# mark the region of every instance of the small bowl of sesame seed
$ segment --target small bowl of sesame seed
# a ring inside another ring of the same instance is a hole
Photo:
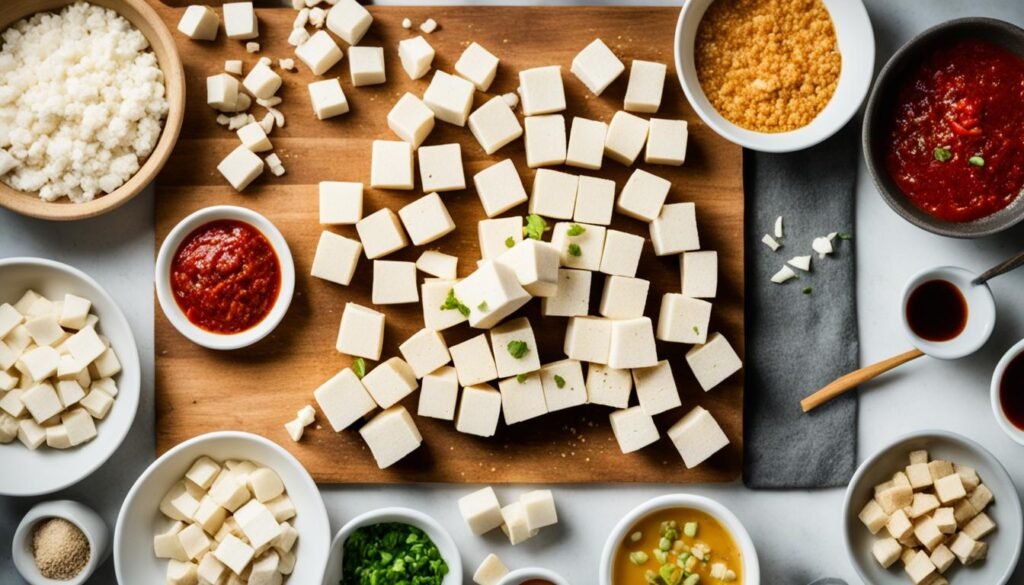
[[[805,149],[827,139],[846,125],[862,105],[873,79],[875,44],[871,22],[861,0],[689,0],[682,8],[675,35],[675,59],[677,75],[689,102],[701,119],[720,136],[745,148],[765,152],[787,152]]]
[[[106,524],[93,510],[78,502],[62,500],[39,503],[28,511],[16,529],[13,540],[12,553],[14,563],[20,575],[31,585],[79,585],[86,582],[95,571],[109,556],[111,548],[110,532]]]

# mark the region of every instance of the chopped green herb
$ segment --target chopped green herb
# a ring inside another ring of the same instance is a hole
[[[570,243],[568,247],[568,252],[571,256],[578,257],[582,256],[582,251],[579,245],[574,243]]]
[[[561,389],[565,386],[566,382],[564,378],[559,375],[556,374],[553,379],[557,387],[557,388]]]
[[[352,368],[358,379],[362,379],[366,373],[366,367],[365,360],[361,357],[355,359],[352,365]]]
[[[852,239],[852,235],[848,233],[841,233],[837,234],[838,239],[845,241],[851,240]]]
[[[659,540],[659,549],[666,552],[670,550],[673,542],[669,539],[664,537]]]
[[[695,325],[692,328],[693,332],[698,335],[700,334],[699,327]]]
[[[437,547],[423,531],[418,528],[402,523],[382,523],[362,527],[353,532],[344,543],[341,585],[403,585],[407,584],[440,585],[450,570]]]
[[[975,155],[968,159],[969,164],[978,167],[985,167],[985,161],[983,157],[979,155]]]
[[[516,375],[516,379],[518,383],[522,384],[526,382],[528,376],[524,373],[523,373]]]
[[[453,289],[450,289],[444,304],[441,305],[441,310],[457,310],[464,316],[468,317],[470,313],[470,309],[455,296]]]
[[[636,551],[629,554],[629,559],[633,564],[638,565],[642,565],[646,563],[649,559],[649,555],[642,551]]]
[[[524,236],[537,240],[541,240],[544,232],[548,229],[547,223],[544,218],[536,214],[531,214],[526,217],[526,225],[523,229]]]
[[[698,585],[700,582],[700,575],[696,573],[690,575],[683,581],[682,585]]]
[[[951,151],[948,147],[936,147],[933,152],[934,159],[940,162],[945,162],[951,159],[953,155]]]
[[[477,307],[479,311],[484,312],[488,311],[488,303],[485,301],[480,302]]]
[[[525,356],[529,349],[528,345],[525,341],[519,340],[513,340],[508,342],[507,349],[511,356],[516,359],[520,359]]]
[[[802,293],[806,295],[810,295],[813,291],[813,288],[809,286],[807,287],[805,287],[802,291]]]
[[[515,242],[514,237],[510,236],[505,240],[505,245],[507,248],[511,248],[515,246]]]
[[[688,522],[684,524],[683,533],[688,537],[693,538],[696,536],[698,529],[698,522]]]
[[[630,536],[631,543],[632,542],[637,542],[641,540],[643,535],[641,531],[634,531]]]
[[[567,235],[573,237],[578,236],[582,234],[586,231],[586,228],[578,224],[572,223],[567,231]]]

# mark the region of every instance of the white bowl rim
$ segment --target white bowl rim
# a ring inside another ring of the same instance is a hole
[[[311,511],[304,510],[303,514],[312,514],[327,518],[327,511],[319,489],[306,469],[296,457],[276,443],[262,436],[240,431],[214,431],[183,441],[166,452],[151,463],[136,480],[122,502],[115,525],[113,541],[113,552],[115,573],[118,582],[122,583],[121,561],[119,553],[127,519],[126,511],[134,501],[142,487],[148,480],[163,464],[177,456],[181,452],[202,443],[225,439],[231,439],[258,443],[276,452],[298,470],[297,476],[302,488],[317,496],[311,500],[316,509]]]
[[[539,567],[528,567],[514,570],[506,574],[503,578],[499,580],[497,585],[519,585],[529,579],[541,579],[549,581],[554,585],[569,585],[568,581],[560,575],[551,570]]]
[[[843,64],[836,90],[825,109],[809,125],[787,132],[767,133],[748,130],[732,123],[719,114],[709,103],[707,109],[701,100],[706,100],[702,89],[690,87],[684,77],[684,59],[682,43],[684,20],[697,9],[694,1],[684,2],[675,30],[673,50],[677,77],[690,105],[705,124],[721,137],[742,147],[761,152],[778,153],[798,151],[815,145],[829,138],[843,128],[859,111],[870,90],[874,78],[875,38],[869,15],[862,0],[822,0],[831,15],[837,38],[837,44],[842,44],[840,37],[844,31],[858,29],[870,36],[863,45],[859,44],[857,61],[867,69],[859,70],[851,82],[859,83],[852,94],[848,106],[838,114],[828,127],[817,123],[839,92],[844,76],[847,72],[845,52]],[[853,18],[836,19],[830,6],[831,2],[842,3],[852,14]]]
[[[95,460],[89,465],[84,466],[85,472],[79,476],[69,476],[63,481],[47,487],[41,490],[35,489],[22,492],[5,492],[0,495],[13,496],[39,496],[53,493],[71,486],[88,477],[109,460],[124,442],[134,425],[137,416],[141,390],[141,368],[138,349],[130,323],[119,306],[104,288],[93,278],[81,270],[64,263],[44,258],[19,256],[0,259],[0,269],[19,264],[41,267],[67,273],[94,288],[98,294],[112,309],[112,314],[103,316],[103,320],[112,319],[121,321],[128,334],[123,341],[124,347],[117,350],[118,358],[122,365],[122,372],[133,372],[136,383],[130,388],[122,384],[126,376],[122,375],[118,385],[119,391],[117,401],[124,401],[127,405],[131,421],[112,445],[108,454]]]
[[[990,385],[990,394],[992,407],[995,418],[1002,429],[1011,439],[1024,446],[1024,431],[1013,424],[1006,415],[1002,407],[1001,394],[1001,385],[1002,379],[1011,361],[1024,354],[1024,338],[1016,343],[1005,352],[995,367]]]
[[[615,551],[630,529],[637,521],[657,511],[670,508],[691,508],[707,513],[719,521],[730,534],[741,551],[743,558],[743,585],[760,585],[760,572],[759,561],[754,544],[749,534],[737,516],[722,504],[711,498],[694,494],[674,493],[655,497],[646,501],[635,507],[622,518],[610,532],[601,555],[599,581],[600,585],[612,585],[611,574]]]
[[[270,334],[282,321],[291,303],[296,282],[294,262],[289,246],[279,230],[268,218],[252,210],[233,205],[216,205],[199,209],[178,222],[161,243],[156,260],[154,280],[158,301],[165,316],[180,333],[193,342],[206,348],[218,350],[234,350],[254,344]],[[276,300],[269,313],[259,322],[249,329],[231,334],[220,334],[207,331],[193,324],[184,314],[173,297],[169,281],[170,266],[181,242],[196,229],[209,222],[224,219],[241,221],[255,228],[267,239],[278,258],[281,278],[280,289]]]
[[[911,343],[930,357],[946,360],[959,359],[974,353],[985,345],[994,330],[996,318],[996,307],[994,297],[987,283],[975,285],[971,282],[978,275],[964,268],[952,266],[941,266],[922,269],[913,275],[905,284],[901,295],[900,312],[900,321]],[[907,320],[906,309],[910,296],[916,288],[930,280],[945,280],[958,288],[968,305],[968,321],[963,332],[951,340],[938,342],[927,340],[918,336],[911,328]]]
[[[333,552],[337,549],[340,553],[339,560],[343,561],[344,543],[356,529],[369,525],[387,522],[405,523],[423,530],[434,542],[449,568],[449,572],[442,581],[446,584],[450,581],[456,584],[462,584],[462,564],[461,553],[448,531],[434,518],[420,511],[404,507],[385,507],[364,512],[352,518],[339,529],[331,543],[328,564],[334,560]],[[325,580],[329,567],[325,567],[324,576]],[[333,583],[329,584],[325,582],[323,585],[337,585]],[[445,556],[446,550],[450,555]]]
[[[936,429],[927,429],[913,432],[897,437],[864,460],[857,469],[847,486],[842,508],[842,522],[843,538],[848,558],[858,576],[868,584],[871,577],[863,572],[853,553],[854,545],[850,539],[853,530],[858,528],[854,519],[858,516],[853,512],[860,507],[853,507],[852,499],[855,488],[874,465],[884,456],[893,450],[912,440],[940,438],[956,443],[961,443],[977,454],[988,463],[1005,484],[1016,486],[1003,464],[987,449],[979,443],[967,437],[951,431]],[[1020,498],[1014,493],[1009,497],[997,497],[1001,504],[1005,502],[1010,508],[1009,516],[1020,518],[1022,514]],[[1014,548],[1013,557],[1008,564],[1008,568],[1000,579],[999,585],[1005,585],[1016,568],[1021,554],[1020,541]]]
[[[101,535],[90,529],[88,521],[82,521],[87,517],[94,522],[99,522],[105,527],[105,523],[95,511],[82,503],[72,500],[56,500],[41,502],[32,507],[23,517],[16,528],[12,541],[12,559],[18,573],[24,579],[30,583],[41,585],[81,585],[87,581],[101,564],[106,561],[106,556],[101,557],[96,553],[109,554],[110,537],[109,530]],[[85,537],[90,547],[90,557],[86,565],[79,574],[69,580],[63,581],[46,578],[40,574],[30,554],[25,551],[30,532],[38,523],[51,518],[62,519],[74,525]],[[35,573],[26,576],[25,568]],[[100,538],[105,538],[105,542],[100,542]]]

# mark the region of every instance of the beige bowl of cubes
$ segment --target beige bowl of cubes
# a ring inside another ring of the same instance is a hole
[[[19,438],[0,446],[0,458],[5,472],[0,472],[0,495],[15,496],[32,496],[55,492],[76,483],[90,474],[110,458],[125,438],[134,421],[138,406],[140,389],[140,370],[138,352],[132,332],[127,320],[114,301],[97,282],[79,270],[64,264],[40,258],[9,258],[0,260],[0,307],[6,303],[13,308],[30,290],[46,299],[63,300],[68,293],[91,302],[88,312],[97,318],[95,330],[107,338],[120,366],[120,370],[110,378],[116,389],[112,399],[98,395],[87,401],[89,408],[100,418],[94,422],[86,420],[86,431],[95,432],[95,436],[77,445],[59,449],[48,446],[45,441],[31,450]],[[16,331],[26,329],[24,322],[5,335],[2,350],[10,351],[22,345],[14,339],[23,334]],[[12,392],[0,391],[2,405],[10,408]],[[10,316],[9,308],[0,308],[0,320],[7,323],[5,315]],[[27,409],[21,420],[33,421],[32,413]],[[34,444],[39,440],[26,436],[24,440]],[[6,410],[1,410],[0,419],[9,416]],[[15,367],[7,375],[22,373]],[[87,392],[94,391],[90,380]],[[81,415],[83,409],[71,408]]]
[[[901,438],[868,459],[860,467],[849,484],[844,504],[844,537],[851,563],[864,582],[876,585],[938,584],[951,583],[1002,585],[1010,582],[1020,554],[1024,533],[1020,500],[1012,480],[1000,462],[980,444],[951,432],[932,430],[918,432]],[[907,520],[913,527],[914,540],[919,534],[933,545],[931,552],[922,546],[906,547],[916,543],[905,537],[897,553],[895,545],[890,552],[884,541],[891,545],[890,524],[898,534],[906,530]],[[953,522],[941,535],[929,533],[949,507],[955,511]],[[918,499],[904,509],[898,493],[902,488],[904,497],[908,488]],[[934,479],[944,474],[959,475],[960,481],[944,482],[941,487]],[[985,535],[973,542],[962,537],[972,533]],[[939,510],[921,514],[921,510],[939,505]],[[892,564],[885,569],[877,556]],[[929,494],[935,494],[937,500],[928,505]],[[892,508],[890,513],[883,509],[883,505]],[[908,550],[921,551],[911,556]]]

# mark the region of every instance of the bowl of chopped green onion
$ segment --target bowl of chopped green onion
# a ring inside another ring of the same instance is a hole
[[[460,553],[450,535],[437,521],[423,513],[408,508],[392,507],[367,512],[354,518],[341,528],[333,540],[322,585],[394,585],[410,583],[425,585],[462,585],[462,565]]]

